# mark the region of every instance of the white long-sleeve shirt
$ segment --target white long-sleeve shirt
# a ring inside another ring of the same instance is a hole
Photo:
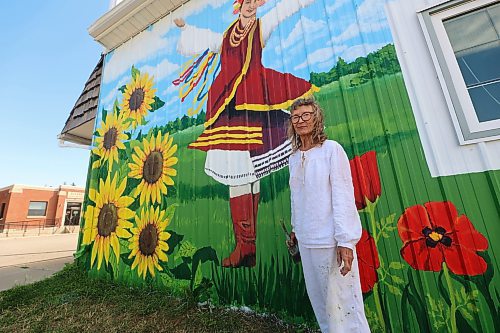
[[[181,30],[181,35],[178,42],[177,48],[177,52],[185,56],[190,56],[201,53],[208,48],[210,52],[219,53],[223,39],[223,34],[206,29],[199,28],[186,24]],[[268,12],[260,18],[262,42],[265,45],[271,34],[277,27],[280,23],[300,10],[301,9],[311,4],[316,0],[283,0]]]
[[[360,238],[362,232],[360,219],[355,205],[354,192],[348,157],[341,145],[334,141],[328,139],[320,146],[315,147],[307,151],[297,151],[289,157],[290,180],[292,217],[292,227],[301,246],[313,248],[319,248],[341,246],[353,249]]]

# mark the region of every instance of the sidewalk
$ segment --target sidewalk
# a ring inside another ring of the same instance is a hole
[[[63,268],[65,264],[73,261],[73,254],[76,249],[79,233],[71,233],[69,234],[63,234],[45,235],[29,237],[7,238],[0,238],[0,290],[5,290],[17,285],[31,283],[50,276],[59,270]]]
[[[52,259],[30,263],[1,267],[0,270],[0,291],[9,289],[15,286],[33,283],[46,278],[61,270],[67,263],[71,263],[74,259],[72,256],[62,258]]]

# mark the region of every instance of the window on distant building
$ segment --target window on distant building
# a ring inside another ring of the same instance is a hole
[[[28,212],[28,216],[46,216],[47,202],[41,201],[30,201]]]
[[[447,102],[460,142],[463,144],[500,138],[500,3],[496,0],[477,0],[471,1],[455,0],[446,2],[439,6],[420,12],[421,25],[427,33],[426,39],[434,56],[433,60],[440,76],[441,85],[446,96]]]
[[[2,203],[0,207],[0,219],[3,219],[4,217],[5,210],[6,204],[7,203]]]

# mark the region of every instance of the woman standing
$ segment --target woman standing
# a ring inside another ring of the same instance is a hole
[[[355,246],[361,236],[361,223],[356,207],[349,163],[346,153],[339,143],[327,139],[324,130],[324,117],[320,107],[313,99],[298,99],[292,105],[288,135],[292,143],[293,152],[289,159],[292,214],[292,228],[291,242],[298,242],[301,255],[306,287],[314,312],[322,332],[370,332],[365,315],[357,261],[355,253]]]

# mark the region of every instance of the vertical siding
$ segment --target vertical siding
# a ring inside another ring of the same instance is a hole
[[[360,210],[363,228],[374,239],[380,266],[374,267],[374,257],[358,247],[358,259],[366,263],[366,272],[376,270],[376,280],[370,282],[365,272],[361,276],[368,319],[373,332],[435,332],[448,331],[487,332],[498,331],[498,245],[493,238],[500,232],[499,170],[436,177],[430,168],[429,156],[422,143],[431,144],[438,136],[424,137],[416,123],[421,120],[409,101],[415,92],[406,86],[395,51],[383,0],[349,0],[333,2],[318,0],[282,21],[272,33],[262,52],[262,66],[307,80],[320,88],[315,96],[325,111],[327,135],[343,145],[352,161],[368,159],[368,152],[375,152],[376,160],[360,163],[365,169],[357,173],[381,178],[381,190],[367,207]],[[180,30],[173,25],[173,18],[183,17],[189,25],[222,34],[233,20],[231,4],[209,5],[202,1],[191,1],[106,56],[89,176],[79,255],[93,275],[107,277],[133,285],[153,285],[159,288],[189,288],[220,303],[249,305],[266,311],[281,312],[309,320],[313,318],[303,282],[301,265],[291,262],[284,245],[285,237],[280,225],[281,220],[290,225],[288,174],[286,167],[260,180],[261,193],[257,220],[256,267],[222,268],[221,261],[234,249],[235,239],[231,222],[228,187],[217,182],[204,172],[206,152],[186,148],[203,132],[205,105],[192,117],[186,116],[200,85],[182,103],[178,88],[171,84],[194,59],[179,53]],[[135,191],[145,177],[141,157],[151,155],[149,147],[161,131],[160,138],[174,138],[162,153],[172,171],[164,193],[156,200],[148,196],[141,203],[141,191]],[[164,253],[169,260],[157,259],[148,265],[141,253],[142,227],[151,220],[143,219],[144,211],[162,211],[168,225],[157,223],[155,229],[163,237],[170,234]],[[127,98],[139,87],[137,77],[142,84],[150,79],[152,86],[142,86],[143,92],[150,89],[153,100],[133,128],[129,119],[120,118],[127,106]],[[288,10],[276,1],[268,1],[258,12],[258,17],[283,18]],[[121,211],[114,224],[105,225],[102,212],[105,204],[112,204]],[[468,163],[467,158],[452,159],[444,154],[433,157],[441,163]],[[354,179],[355,190],[367,196],[360,183],[374,181],[361,176]],[[197,35],[194,45],[202,45],[213,37],[206,31]],[[227,71],[218,72],[215,59],[213,73],[208,74],[206,84],[210,86],[216,74],[225,76]],[[110,141],[110,127],[124,135]],[[427,226],[437,241],[431,242],[421,226]],[[280,89],[290,90],[290,82],[283,81],[274,94]],[[243,85],[246,96],[256,92],[252,86]],[[177,149],[167,158],[169,149],[175,145]],[[406,229],[415,230],[410,240]],[[411,215],[418,210],[424,215]],[[403,257],[407,250],[412,256]]]

